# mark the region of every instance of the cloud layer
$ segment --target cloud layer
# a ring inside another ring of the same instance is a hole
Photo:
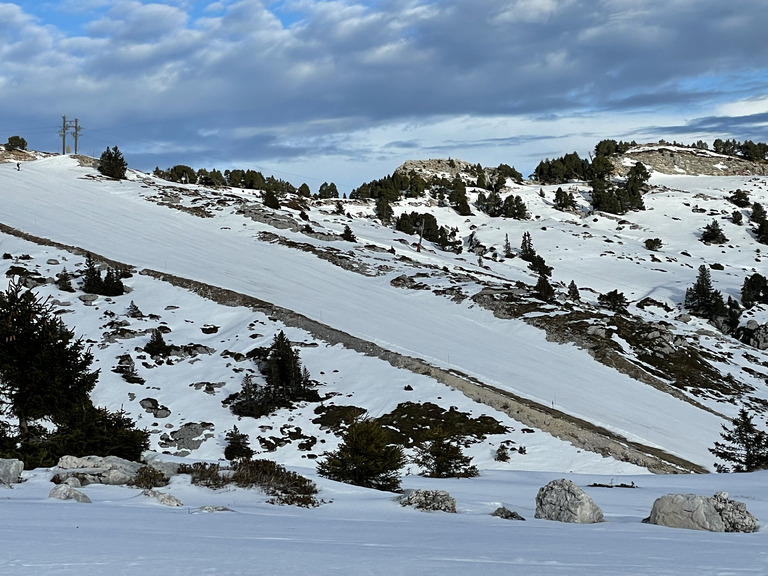
[[[387,174],[408,157],[451,156],[491,165],[504,161],[530,171],[539,159],[576,150],[585,154],[600,138],[693,140],[726,137],[766,141],[768,77],[763,46],[768,17],[763,0],[742,0],[737,3],[707,0],[372,0],[196,1],[80,0],[76,2],[0,2],[0,127],[8,136],[19,132],[34,147],[57,150],[56,131],[64,114],[82,123],[81,152],[98,154],[107,145],[119,144],[130,164],[144,169],[181,163],[210,168],[259,167],[295,182],[306,176],[350,186]]]

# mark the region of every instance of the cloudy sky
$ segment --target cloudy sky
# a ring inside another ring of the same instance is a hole
[[[252,168],[315,189],[324,181],[334,181],[344,193],[366,181],[386,176],[406,159],[452,157],[492,167],[505,162],[529,175],[539,160],[575,151],[584,157],[603,137],[643,142],[712,140],[717,137],[768,142],[768,11],[763,0],[164,0],[81,0],[0,2],[0,141],[18,133],[35,149],[60,152],[62,116],[80,121],[80,152],[97,156],[108,146],[118,145],[131,167],[147,170],[179,164],[217,169]]]

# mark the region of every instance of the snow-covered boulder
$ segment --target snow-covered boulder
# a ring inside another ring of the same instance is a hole
[[[142,464],[130,461],[114,456],[101,457],[95,456],[80,457],[64,456],[58,462],[58,471],[53,478],[53,482],[59,484],[64,483],[69,477],[76,477],[83,486],[95,483],[113,485],[123,485],[129,483],[135,476]]]
[[[184,505],[181,500],[169,493],[149,489],[145,489],[142,493],[146,496],[156,499],[159,503],[166,506],[175,507],[180,507]]]
[[[535,518],[571,523],[595,523],[604,521],[603,512],[584,491],[571,481],[566,479],[560,479],[552,481],[540,489],[536,497],[536,505]]]
[[[758,527],[757,519],[749,513],[743,503],[729,500],[726,492],[719,492],[711,498],[693,494],[668,494],[657,499],[654,503],[647,523],[670,527],[717,532],[755,532]]]
[[[407,491],[400,499],[401,506],[412,506],[418,509],[428,511],[441,511],[451,513],[456,513],[456,501],[448,492],[440,490],[424,490],[423,489]]]
[[[91,503],[90,498],[82,492],[66,484],[59,484],[52,489],[49,494],[49,498],[53,498],[63,500],[74,500],[81,503]]]
[[[20,477],[24,467],[23,462],[17,459],[0,459],[0,486],[8,486],[20,482]]]

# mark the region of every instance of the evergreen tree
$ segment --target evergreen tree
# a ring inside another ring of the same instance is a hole
[[[82,288],[84,292],[94,294],[100,293],[102,286],[102,280],[101,273],[94,261],[90,253],[86,253],[85,270],[83,274],[83,283]]]
[[[368,419],[363,419],[352,423],[342,437],[342,442],[336,451],[325,453],[323,459],[318,462],[317,471],[319,475],[340,482],[387,491],[399,491],[401,482],[400,471],[406,462],[402,447],[392,443],[386,429],[376,422]]]
[[[759,303],[768,304],[768,280],[762,274],[756,273],[745,278],[741,290],[741,297],[742,305],[746,308],[751,308],[754,304]]]
[[[750,206],[749,193],[746,191],[739,189],[735,190],[727,200],[735,205],[740,208],[746,208]]]
[[[598,295],[598,303],[601,305],[618,314],[626,314],[627,310],[628,302],[624,294],[616,290],[614,290],[607,293]]]
[[[65,268],[63,268],[61,273],[58,274],[56,284],[59,289],[63,291],[69,292],[73,292],[75,291],[71,283],[71,276]]]
[[[766,220],[766,212],[764,207],[759,202],[755,202],[752,207],[750,219],[753,222],[759,225]]]
[[[111,149],[107,148],[101,155],[98,167],[99,172],[100,172],[106,176],[117,179],[125,179],[127,168],[127,163],[124,159],[122,154],[116,145]]]
[[[559,186],[555,193],[554,207],[558,210],[563,211],[570,211],[576,209],[576,202],[572,192],[566,192]]]
[[[728,240],[725,236],[719,224],[716,220],[712,220],[712,222],[706,225],[702,234],[701,241],[704,242],[714,244],[725,244]]]
[[[471,457],[465,455],[457,441],[443,435],[440,429],[433,431],[433,439],[415,448],[415,455],[412,461],[425,470],[423,475],[434,478],[463,478],[474,477],[479,474],[477,467],[471,464]]]
[[[23,138],[17,135],[9,137],[5,147],[19,150],[27,150],[27,141]]]
[[[742,225],[743,221],[743,214],[739,211],[734,211],[731,215],[731,220],[733,224],[738,225]]]
[[[162,332],[156,328],[152,333],[149,342],[145,345],[144,350],[146,353],[153,357],[165,357],[169,355],[171,351],[171,347],[164,340]]]
[[[530,233],[526,231],[523,235],[521,245],[519,256],[525,261],[532,262],[534,257],[537,255],[534,249]]]
[[[572,280],[568,287],[568,298],[575,301],[580,301],[580,293],[575,281]]]
[[[11,281],[7,290],[0,294],[0,410],[17,418],[20,438],[28,438],[32,422],[45,419],[58,425],[66,421],[67,416],[80,407],[90,405],[89,394],[98,379],[98,371],[89,370],[94,357],[55,314],[52,306],[47,300],[43,301],[19,283]]]
[[[263,204],[267,207],[275,210],[280,209],[281,206],[277,196],[273,189],[268,189],[263,192],[262,198]]]
[[[344,230],[341,236],[342,239],[349,242],[355,242],[357,241],[356,237],[349,226],[345,224]]]
[[[548,302],[555,298],[555,291],[549,282],[547,276],[543,274],[540,274],[534,289],[536,296],[543,301]]]
[[[511,258],[514,256],[509,239],[508,234],[505,234],[505,240],[503,250],[503,254],[505,258]]]
[[[714,298],[715,291],[712,286],[711,277],[709,269],[706,265],[700,265],[697,277],[694,285],[686,290],[684,304],[685,308],[695,315],[707,318],[713,317],[712,313],[715,307],[714,303],[715,297]],[[722,303],[722,297],[720,294],[720,300]]]
[[[718,472],[750,472],[755,470],[768,468],[768,435],[756,427],[746,409],[742,408],[737,416],[733,421],[733,426],[729,428],[723,425],[723,430],[720,435],[724,442],[715,442],[714,447],[708,450],[715,456],[731,465],[726,465],[715,463],[715,467]]]
[[[381,220],[382,224],[387,225],[391,223],[394,216],[394,211],[388,200],[383,197],[377,200],[375,209],[377,217]]]
[[[225,448],[224,455],[227,460],[234,461],[242,458],[249,459],[253,456],[254,452],[249,445],[249,439],[248,435],[243,433],[238,430],[237,426],[234,426],[232,430],[226,432],[226,437],[227,445]]]
[[[541,276],[546,277],[550,277],[552,273],[553,268],[547,265],[543,257],[538,255],[534,255],[529,264],[529,269]]]

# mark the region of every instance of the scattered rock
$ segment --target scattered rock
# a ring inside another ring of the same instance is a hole
[[[491,516],[498,517],[503,519],[514,520],[525,521],[525,518],[515,511],[512,511],[503,506],[498,508],[493,512],[492,511]]]
[[[52,489],[49,493],[49,498],[64,500],[74,500],[81,503],[91,503],[90,498],[85,494],[67,484],[59,484]]]
[[[604,520],[602,511],[583,490],[571,481],[566,479],[558,479],[551,482],[539,489],[536,499],[536,507],[535,518],[572,523],[596,523]]]
[[[64,484],[70,476],[77,478],[83,487],[89,484],[123,485],[129,483],[135,476],[142,464],[111,456],[106,457],[90,456],[84,457],[64,456],[58,462],[58,471],[53,478],[53,482],[57,484]]]
[[[717,532],[755,532],[758,528],[757,519],[747,511],[744,503],[729,500],[726,492],[718,492],[711,498],[693,494],[668,494],[659,498],[654,502],[650,516],[644,522],[668,527]]]
[[[19,483],[22,471],[24,466],[23,462],[17,459],[0,459],[0,485],[9,487],[13,484]]]
[[[398,498],[402,506],[412,506],[418,509],[428,511],[441,511],[451,513],[456,513],[456,501],[448,492],[439,490],[418,490],[406,491],[404,495]]]
[[[150,489],[144,489],[142,493],[145,496],[153,498],[157,500],[160,504],[171,507],[179,507],[183,506],[183,502],[171,494],[166,492],[162,492]]]

